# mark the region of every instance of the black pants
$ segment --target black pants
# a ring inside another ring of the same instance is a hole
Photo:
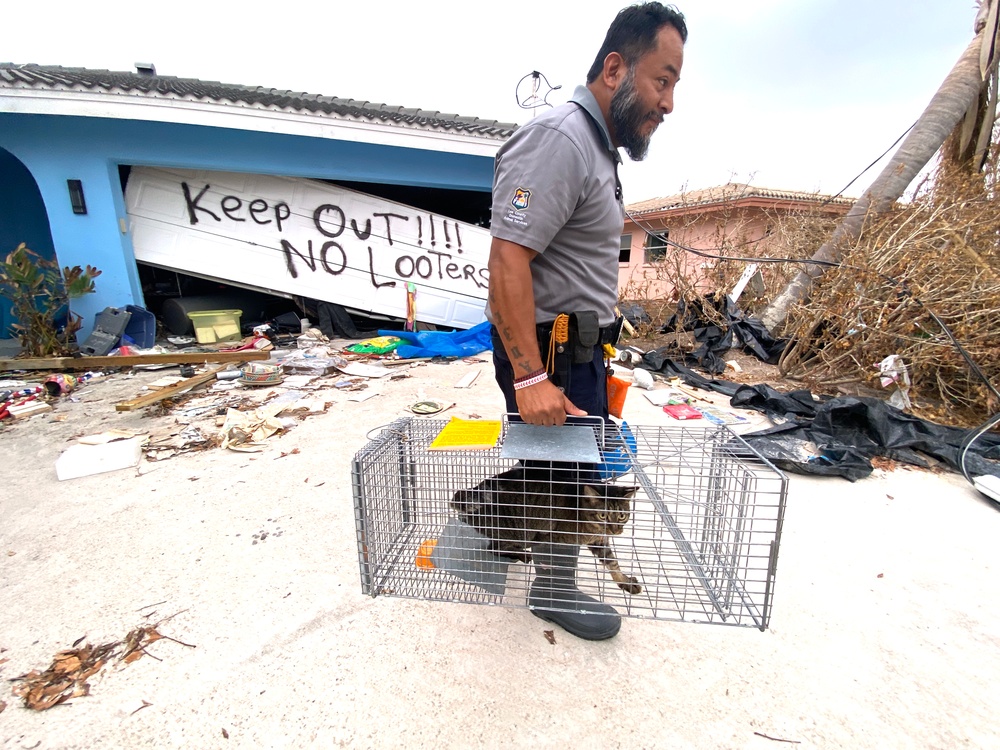
[[[588,417],[600,416],[606,423],[610,422],[608,410],[606,371],[602,347],[596,346],[591,362],[570,365],[569,387],[565,392],[570,401],[579,408],[587,412]],[[523,465],[529,470],[536,473],[540,470],[548,472],[553,482],[578,484],[582,483],[595,484],[599,482],[598,468],[596,464],[569,462],[553,462],[533,460],[523,460]],[[512,415],[511,421],[520,421],[518,410],[513,383],[515,374],[495,326],[491,326],[491,336],[493,347],[493,357],[496,380],[505,398],[507,412]],[[539,341],[543,362],[546,358],[548,340]],[[567,424],[582,418],[567,416]]]
[[[569,388],[564,392],[572,403],[592,417],[599,416],[608,422],[607,379],[603,349],[599,346],[595,346],[592,360],[586,363],[570,365]],[[507,412],[517,415],[518,411],[513,383],[515,376],[514,371],[495,327],[491,327],[491,336],[494,350],[493,355],[496,380],[505,398]],[[546,356],[547,344],[541,353],[544,362]],[[561,388],[565,384],[557,383]]]

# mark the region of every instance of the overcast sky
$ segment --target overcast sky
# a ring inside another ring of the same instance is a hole
[[[177,0],[161,3],[58,0],[54,3],[7,2],[3,12],[3,61],[128,70],[137,62],[153,62],[160,74],[329,95],[523,123],[533,115],[518,106],[517,81],[536,69],[560,89],[549,93],[548,102],[562,103],[582,81],[616,12],[628,2],[531,0],[523,3],[375,0],[318,3],[314,0],[282,0],[270,4]],[[916,119],[970,41],[977,5],[973,0],[690,0],[676,3],[688,20],[690,34],[673,113],[663,122],[643,163],[627,163],[622,173],[627,203],[735,181],[776,189],[837,192],[894,142]],[[877,174],[877,166],[847,192],[857,196]],[[518,92],[522,100],[530,94],[529,78]]]

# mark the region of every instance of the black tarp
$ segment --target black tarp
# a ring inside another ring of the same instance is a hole
[[[741,347],[744,352],[753,354],[766,363],[776,364],[786,345],[787,341],[774,338],[760,319],[746,316],[726,294],[713,293],[688,304],[683,300],[679,301],[676,313],[665,323],[660,332],[691,331],[699,345],[685,360],[691,364],[696,364],[711,373],[722,373],[725,368],[724,354],[734,347]],[[721,326],[711,321],[721,316],[726,322]],[[714,309],[715,315],[707,313],[706,308]]]
[[[961,471],[961,454],[970,431],[941,425],[914,417],[878,399],[854,396],[817,398],[805,389],[783,394],[767,385],[746,385],[705,377],[674,361],[650,351],[642,361],[646,368],[680,378],[687,384],[729,395],[732,407],[759,410],[779,424],[764,430],[742,435],[743,439],[763,456],[780,468],[796,473],[842,477],[852,481],[865,477],[873,471],[871,459],[879,456],[918,466],[928,466],[927,455],[957,471]],[[990,474],[1000,477],[1000,436],[987,432],[973,444],[966,453],[966,468],[972,476]]]

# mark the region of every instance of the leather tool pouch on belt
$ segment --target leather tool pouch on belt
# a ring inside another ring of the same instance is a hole
[[[570,334],[570,348],[573,364],[582,364],[592,361],[594,357],[594,349],[600,344],[600,328],[597,314],[594,310],[571,313]]]

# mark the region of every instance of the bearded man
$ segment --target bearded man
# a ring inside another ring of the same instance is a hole
[[[683,15],[674,7],[651,2],[624,8],[615,18],[582,87],[578,86],[569,102],[544,113],[516,131],[497,154],[494,179],[487,315],[492,325],[496,379],[504,395],[508,412],[533,425],[563,426],[568,417],[597,416],[608,419],[606,376],[602,345],[617,338],[615,314],[621,232],[624,225],[624,204],[617,172],[620,147],[635,161],[645,158],[651,137],[664,117],[673,110],[673,91],[680,77],[687,29]],[[534,614],[558,624],[579,637],[596,640],[615,636],[621,620],[612,608],[581,593],[574,584],[578,547],[552,550],[556,545],[538,545],[532,552],[538,574],[528,600]],[[555,358],[549,356],[553,325],[562,314],[570,317],[570,341]],[[583,477],[553,463],[554,476],[577,482]]]

